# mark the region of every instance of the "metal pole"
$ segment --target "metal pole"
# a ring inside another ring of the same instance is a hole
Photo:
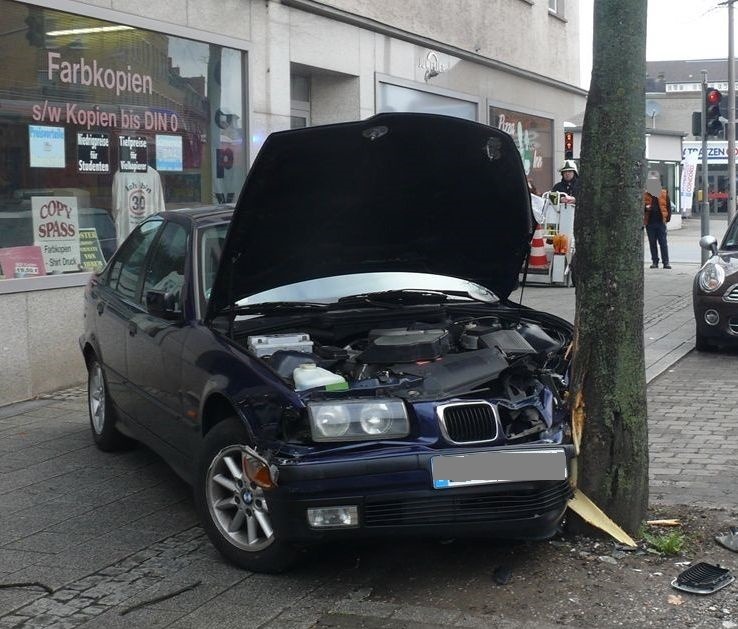
[[[734,4],[736,0],[728,0],[728,23],[729,27],[728,48],[728,123],[727,127],[728,141],[727,147],[728,151],[728,165],[729,195],[727,211],[728,211],[728,221],[732,220],[736,212],[736,159],[735,136],[735,70],[734,47]]]
[[[709,235],[710,225],[708,190],[708,170],[707,147],[707,131],[706,127],[707,109],[706,104],[707,82],[707,71],[702,69],[702,130],[702,190],[701,227],[701,236]],[[703,264],[708,260],[709,252],[705,249],[701,249],[701,259]]]

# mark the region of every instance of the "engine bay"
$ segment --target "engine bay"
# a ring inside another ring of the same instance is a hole
[[[507,313],[496,315],[427,317],[409,320],[407,315],[384,319],[378,324],[361,329],[361,318],[317,326],[314,321],[294,331],[247,336],[245,345],[298,391],[347,390],[368,394],[378,391],[418,401],[468,395],[481,389],[512,402],[535,394],[543,379],[548,387],[552,378],[559,382],[565,379],[568,366],[566,351],[571,340],[570,328],[536,320],[533,312],[522,318]]]

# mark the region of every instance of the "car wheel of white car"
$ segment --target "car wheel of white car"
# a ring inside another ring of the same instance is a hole
[[[243,472],[242,455],[248,442],[246,433],[234,417],[218,424],[206,435],[197,467],[197,476],[195,484],[195,504],[203,526],[212,542],[227,559],[240,567],[255,572],[274,573],[283,571],[293,563],[297,554],[295,547],[279,540],[273,528],[268,503],[268,492],[249,480]]]
[[[88,406],[91,429],[94,441],[99,449],[105,451],[114,451],[129,447],[133,444],[133,440],[119,432],[115,425],[116,421],[115,411],[110,403],[105,375],[99,362],[93,358],[88,367]]]

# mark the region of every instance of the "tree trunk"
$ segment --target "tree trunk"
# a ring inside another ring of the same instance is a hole
[[[582,427],[577,486],[626,531],[635,534],[645,516],[648,502],[648,445],[645,370],[643,339],[643,194],[645,187],[645,90],[646,0],[594,0],[594,26],[593,69],[583,128],[581,159],[582,188],[577,202],[574,228],[577,264],[575,336],[572,385],[575,425]]]

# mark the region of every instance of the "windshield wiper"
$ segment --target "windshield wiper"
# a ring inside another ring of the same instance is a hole
[[[225,312],[231,313],[236,315],[255,314],[269,314],[277,312],[281,314],[300,313],[307,311],[325,310],[328,307],[323,303],[282,301],[280,302],[267,302],[239,305],[235,305],[225,309]]]

